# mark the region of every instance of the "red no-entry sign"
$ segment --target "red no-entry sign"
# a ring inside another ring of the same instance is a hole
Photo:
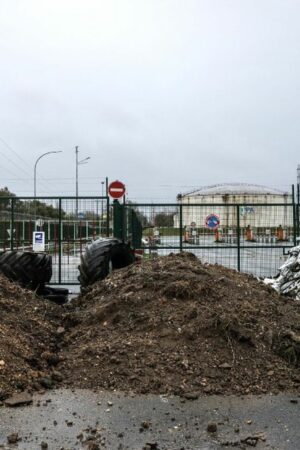
[[[125,185],[121,182],[117,180],[109,184],[108,191],[110,196],[115,199],[118,199],[124,196],[126,190]]]

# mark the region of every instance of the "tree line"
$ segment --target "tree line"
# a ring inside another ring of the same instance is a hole
[[[18,197],[6,187],[3,188],[0,188],[0,211],[7,212],[11,211],[11,199],[14,198],[14,209],[15,213],[32,215],[33,214],[40,217],[47,218],[59,218],[59,207],[37,199],[29,199],[23,200]],[[174,213],[159,212],[150,217],[149,217],[143,212],[132,202],[128,201],[128,202],[134,209],[138,218],[141,223],[142,227],[174,227]],[[84,220],[95,220],[95,217],[101,219],[101,211],[98,215],[93,211],[84,211]],[[77,215],[73,212],[67,212],[62,209],[61,212],[61,218],[65,220],[75,220]],[[106,219],[106,208],[104,208],[103,215]]]

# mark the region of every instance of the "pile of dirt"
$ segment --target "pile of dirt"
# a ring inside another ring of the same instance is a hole
[[[38,297],[34,293],[8,281],[4,276],[0,275],[0,401],[4,399],[10,394],[17,391],[38,389],[56,384],[52,377],[53,371],[53,363],[59,363],[59,358],[57,354],[57,332],[62,316],[62,307]]]
[[[93,285],[86,294],[77,299],[65,323],[67,330],[62,350],[64,359],[58,366],[69,386],[88,388],[105,388],[146,393],[173,393],[192,398],[202,393],[213,394],[239,394],[275,392],[282,390],[294,390],[300,387],[300,374],[299,365],[300,303],[285,297],[281,297],[272,289],[252,277],[219,266],[203,265],[194,255],[185,253],[154,259],[114,272],[106,279]]]
[[[55,387],[59,384],[70,387],[114,389],[145,393],[172,393],[194,398],[200,394],[261,393],[300,389],[300,303],[288,297],[281,297],[271,288],[251,277],[219,266],[204,265],[194,255],[185,253],[150,260],[116,271],[103,281],[97,283],[70,305],[63,307],[38,297],[34,293],[13,284],[0,275],[0,402],[13,392]]]

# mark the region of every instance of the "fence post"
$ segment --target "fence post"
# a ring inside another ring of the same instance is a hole
[[[237,205],[237,270],[239,271],[241,270],[241,266],[240,243],[240,205]]]
[[[297,244],[297,225],[296,212],[295,195],[295,191],[294,184],[292,184],[292,198],[293,216],[293,242],[295,247]]]
[[[300,231],[299,216],[299,212],[300,194],[300,186],[298,182],[297,185],[297,199],[296,210],[296,214],[297,232],[297,238],[299,238]],[[300,244],[300,242],[297,243]]]
[[[180,204],[179,207],[179,228],[180,236],[179,234],[180,240],[180,252],[184,251],[183,250],[183,223],[182,208],[182,204]]]
[[[107,197],[106,212],[107,219],[106,222],[106,237],[109,237],[110,233],[110,204],[109,197]],[[103,221],[103,216],[102,219]]]
[[[124,205],[122,205],[117,201],[119,200],[114,200],[113,205],[113,236],[116,238],[123,240],[125,235],[124,228]]]
[[[10,250],[13,250],[14,248],[14,209],[15,203],[14,198],[11,198],[11,217],[10,234]]]
[[[128,209],[126,204],[124,202],[121,206],[121,216],[122,222],[121,237],[122,241],[128,241],[129,237],[128,236],[128,223],[129,219],[128,214],[129,209]]]
[[[135,210],[131,207],[128,212],[128,215],[130,210],[130,225],[129,234],[131,234],[131,243],[134,249],[140,249],[142,245],[142,241],[143,229],[142,225]]]
[[[59,262],[58,279],[60,285],[62,276],[61,278],[62,272],[61,274],[62,264],[62,231],[61,227],[62,223],[62,200],[60,196],[59,201],[59,216],[58,243],[58,253],[59,259],[58,264]]]

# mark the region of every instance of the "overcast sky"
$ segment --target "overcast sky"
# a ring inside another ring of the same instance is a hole
[[[45,156],[37,165],[37,193],[41,195],[75,195],[75,145],[79,145],[80,159],[91,156],[89,163],[79,167],[79,193],[83,195],[101,195],[101,182],[107,175],[110,180],[119,179],[126,183],[129,197],[136,200],[175,200],[176,194],[204,185],[226,182],[240,182],[256,183],[285,189],[296,180],[296,167],[300,160],[299,148],[300,140],[300,0],[0,0],[0,184],[20,195],[33,195],[33,167],[38,156],[47,151],[60,150],[64,153]]]

